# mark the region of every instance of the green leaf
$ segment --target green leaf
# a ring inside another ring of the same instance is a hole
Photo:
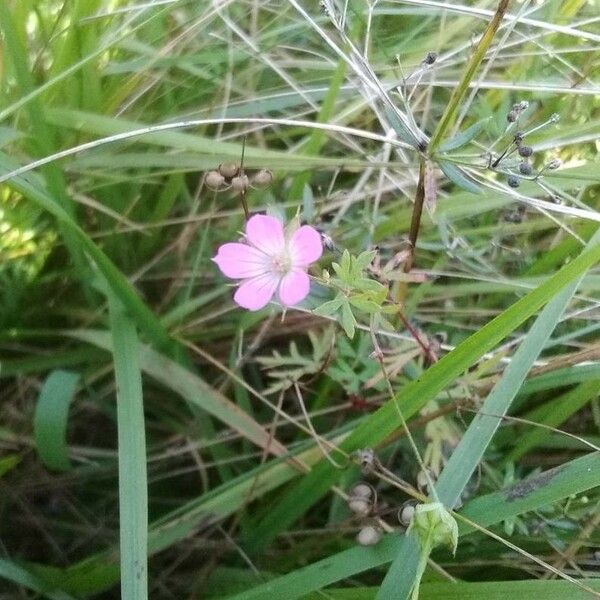
[[[468,143],[482,130],[490,119],[490,116],[477,122],[462,132],[442,143],[439,148],[439,152],[447,152],[461,147]]]
[[[466,191],[475,194],[481,194],[481,190],[480,186],[463,172],[462,169],[454,164],[444,160],[438,160],[438,164],[443,173],[457,186]]]
[[[343,294],[339,293],[334,299],[326,302],[322,304],[313,310],[314,313],[321,316],[330,316],[334,314],[341,307],[345,300]]]
[[[46,380],[39,394],[34,414],[34,437],[38,453],[41,459],[48,468],[60,471],[66,471],[70,469],[71,465],[68,454],[66,437],[69,407],[77,386],[79,375],[68,371],[57,370],[51,373]]]
[[[345,301],[342,305],[341,320],[341,324],[347,336],[351,339],[354,338],[356,321],[354,316],[350,308],[348,301]]]
[[[27,568],[7,559],[0,559],[0,577],[13,582],[18,586],[22,586],[51,600],[75,600],[72,596],[56,589],[48,584],[42,579],[31,572]],[[18,597],[15,590],[14,598]]]
[[[113,346],[113,351],[117,397],[120,539],[121,585],[121,597],[133,600],[147,600],[148,594],[147,554],[148,550],[148,503],[146,457],[145,430],[141,373],[138,360],[138,340],[135,326],[116,298],[109,296],[109,307]]]

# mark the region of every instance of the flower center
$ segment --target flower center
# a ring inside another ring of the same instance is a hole
[[[273,256],[271,260],[271,268],[273,272],[279,275],[284,275],[290,271],[291,266],[291,262],[290,257],[284,253],[279,255]]]

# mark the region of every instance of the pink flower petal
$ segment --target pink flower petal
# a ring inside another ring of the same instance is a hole
[[[292,306],[300,302],[306,298],[310,290],[310,281],[307,273],[298,269],[290,272],[281,279],[279,290],[279,297],[283,305],[288,306]]]
[[[269,269],[268,257],[263,253],[249,245],[240,243],[227,243],[220,246],[217,254],[213,259],[220,269],[222,273],[228,277],[238,279],[244,279],[258,276],[268,271]]]
[[[259,310],[268,304],[276,290],[281,278],[269,273],[260,276],[245,280],[239,287],[234,296],[234,301],[241,307],[254,311]]]
[[[306,267],[320,258],[323,252],[323,248],[321,236],[317,230],[310,226],[304,225],[295,231],[291,237],[289,244],[289,249],[293,265]]]
[[[251,244],[260,250],[271,256],[283,253],[285,249],[285,241],[282,221],[272,216],[258,214],[251,217],[246,224],[246,237]]]

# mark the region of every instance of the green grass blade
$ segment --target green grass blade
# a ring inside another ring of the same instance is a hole
[[[122,597],[131,600],[146,600],[148,596],[147,569],[148,520],[148,504],[145,433],[141,372],[139,367],[137,354],[138,340],[134,322],[125,314],[122,305],[112,296],[109,300],[117,399],[119,482],[121,589]]]
[[[73,597],[61,591],[52,589],[47,583],[24,567],[10,560],[4,559],[0,559],[0,577],[37,593],[51,600],[74,600]]]
[[[71,464],[68,455],[66,438],[69,407],[77,386],[79,375],[75,373],[61,370],[57,370],[50,374],[46,380],[39,394],[34,414],[34,437],[38,453],[41,459],[48,468],[60,471],[70,470]]]

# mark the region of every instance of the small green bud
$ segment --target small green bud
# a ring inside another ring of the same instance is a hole
[[[415,511],[407,531],[407,535],[412,532],[417,538],[424,549],[429,543],[429,550],[443,544],[449,546],[454,554],[456,550],[458,539],[458,527],[455,520],[441,502],[419,504],[415,507]]]

